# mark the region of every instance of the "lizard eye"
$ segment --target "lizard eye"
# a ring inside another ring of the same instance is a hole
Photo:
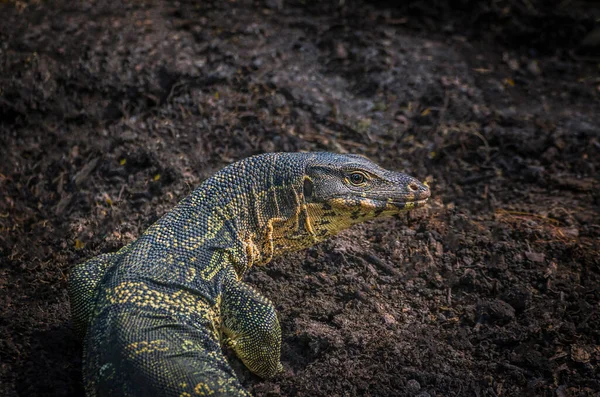
[[[365,175],[359,172],[355,172],[349,175],[349,180],[352,185],[358,186],[363,185],[366,179]]]

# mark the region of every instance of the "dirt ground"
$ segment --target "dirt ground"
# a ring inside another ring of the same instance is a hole
[[[276,303],[283,329],[282,361],[286,371],[267,382],[252,375],[230,354],[231,361],[245,386],[257,396],[600,396],[600,52],[588,35],[600,15],[600,7],[592,1],[468,0],[383,2],[235,1],[0,1],[0,369],[0,396],[65,396],[82,394],[80,347],[71,330],[65,280],[70,268],[95,254],[114,251],[134,239],[210,174],[235,160],[266,151],[329,151],[365,154],[385,167],[404,171],[429,182],[434,193],[430,206],[397,219],[367,223],[306,251],[287,256],[249,274],[249,281]]]

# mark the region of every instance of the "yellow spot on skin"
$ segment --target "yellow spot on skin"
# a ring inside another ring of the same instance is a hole
[[[205,396],[209,396],[214,394],[214,391],[205,383],[202,382],[198,383],[194,389],[194,393],[198,395]]]
[[[198,345],[194,342],[190,340],[186,340],[182,343],[181,348],[185,351],[192,351],[198,349]],[[186,386],[181,386],[184,387],[188,387]]]
[[[159,181],[161,177],[161,175],[160,174],[156,174],[155,176],[154,174],[153,180],[155,181]]]
[[[134,342],[126,346],[125,349],[129,351],[134,355],[138,355],[144,353],[150,353],[158,351],[165,352],[163,351],[168,351],[168,344],[166,340],[153,340],[155,341],[145,342],[147,341]]]
[[[196,271],[195,267],[191,266],[187,268],[185,278],[187,283],[192,283],[196,276]],[[184,263],[183,265],[185,265]]]
[[[124,158],[120,160],[119,163],[121,166],[124,166],[127,162],[128,161]]]
[[[78,239],[76,239],[75,242],[75,249],[79,250],[84,248],[85,247],[85,243]]]
[[[222,269],[225,264],[224,257],[224,251],[219,250],[214,252],[209,263],[201,272],[201,276],[203,280],[209,281]]]

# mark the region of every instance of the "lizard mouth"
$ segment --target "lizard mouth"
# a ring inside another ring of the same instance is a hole
[[[390,205],[400,210],[406,210],[410,209],[423,207],[427,202],[429,198],[426,198],[421,200],[405,201],[394,201],[387,203]]]
[[[412,209],[422,207],[427,203],[429,197],[418,200],[413,200],[409,199],[402,201],[383,200],[360,197],[337,197],[329,201],[329,205],[347,210],[356,210],[358,207],[364,211],[376,211],[377,213],[388,212],[401,212]]]

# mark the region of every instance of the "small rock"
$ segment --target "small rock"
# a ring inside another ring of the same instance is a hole
[[[529,252],[525,252],[525,255],[530,261],[539,263],[544,261],[545,260],[545,256],[543,253]]]
[[[527,70],[533,75],[538,76],[541,74],[541,71],[538,64],[537,60],[533,60],[529,62],[527,66]]]
[[[564,385],[560,385],[555,391],[556,396],[559,397],[568,397],[568,394],[564,391],[566,390],[566,386]]]
[[[412,229],[408,228],[403,228],[402,230],[402,234],[405,236],[414,236],[416,235],[416,231]]]
[[[138,134],[135,132],[131,130],[125,130],[119,135],[119,139],[120,139],[125,142],[133,142],[137,140],[138,138]]]
[[[520,67],[519,61],[517,59],[513,58],[506,52],[504,52],[502,58],[503,60],[508,66],[512,71],[517,71]]]
[[[206,65],[206,58],[198,58],[193,61],[193,64],[196,68],[201,69]]]
[[[281,94],[275,94],[272,99],[272,103],[275,108],[281,108],[285,106],[286,105],[286,101],[285,97]]]
[[[345,47],[342,43],[338,43],[337,42],[335,54],[336,52],[336,57],[340,59],[345,59],[348,57],[348,53]]]
[[[584,346],[578,345],[571,345],[571,357],[573,361],[582,363],[586,363],[590,361],[591,356],[590,354]]]
[[[559,155],[559,152],[557,148],[553,146],[552,146],[542,154],[542,158],[545,160],[549,162],[551,161]]]
[[[519,62],[515,59],[510,59],[508,63],[509,68],[514,71],[518,70],[520,67]]]
[[[478,306],[478,313],[480,317],[487,316],[490,322],[507,323],[515,317],[515,309],[508,303],[498,299],[495,299],[490,301],[483,303]]]
[[[252,66],[256,69],[260,68],[263,64],[264,63],[264,59],[261,57],[257,57],[252,60]]]
[[[392,325],[397,323],[397,321],[394,317],[394,316],[388,313],[384,313],[383,316],[384,321],[386,325]]]
[[[411,392],[409,393],[414,393],[418,392],[421,388],[421,387],[418,381],[414,379],[409,379],[406,385],[406,391]]]

